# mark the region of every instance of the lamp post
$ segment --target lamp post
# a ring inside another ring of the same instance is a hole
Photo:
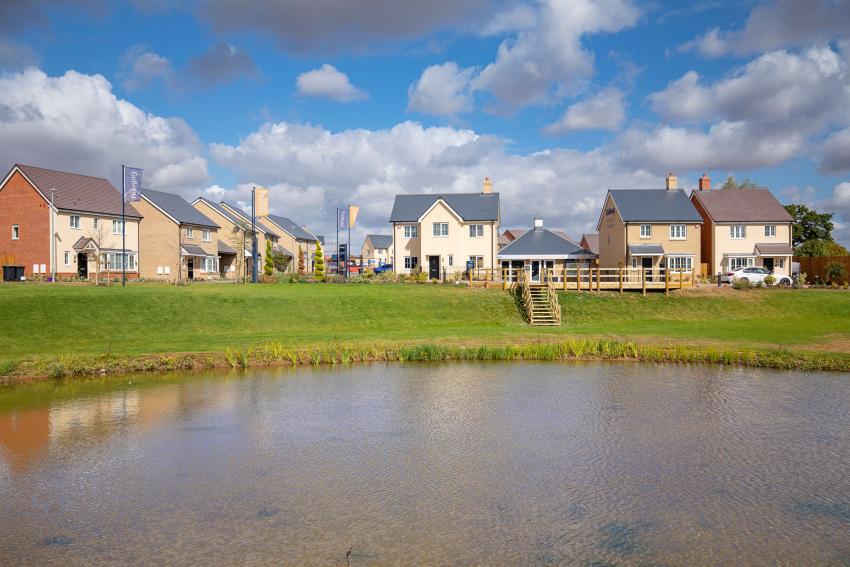
[[[256,221],[255,198],[255,191],[256,187],[252,185],[252,261],[252,283],[257,283],[258,279],[258,249],[257,251],[258,246],[256,232]]]
[[[56,188],[51,188],[51,202],[50,221],[51,243],[51,270],[52,274],[51,279],[52,284],[56,282],[56,243],[55,220],[55,196]]]

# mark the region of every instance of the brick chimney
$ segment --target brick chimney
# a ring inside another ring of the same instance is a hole
[[[485,177],[483,183],[483,194],[491,194],[492,192],[492,182],[489,177]]]
[[[666,190],[677,190],[677,185],[678,179],[671,171],[666,178]]]
[[[699,180],[699,184],[698,186],[700,191],[709,191],[711,187],[711,180],[709,176],[704,172]]]
[[[269,216],[269,189],[266,188],[256,187],[255,192],[255,210],[257,218]]]

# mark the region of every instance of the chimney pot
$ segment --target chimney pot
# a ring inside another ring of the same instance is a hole
[[[483,183],[483,193],[486,194],[491,194],[492,192],[492,182],[489,177],[485,177]]]
[[[711,180],[709,176],[704,172],[702,176],[699,180],[699,191],[709,191],[711,187]]]
[[[666,190],[677,190],[677,184],[678,178],[671,171],[666,178]]]
[[[269,189],[260,187],[255,187],[255,210],[257,218],[269,216]]]
[[[543,227],[543,220],[539,215],[534,218],[534,230],[541,230]]]

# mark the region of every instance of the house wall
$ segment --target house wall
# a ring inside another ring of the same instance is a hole
[[[50,206],[19,172],[15,171],[0,189],[0,264],[23,266],[27,275],[31,275],[33,264],[44,264],[50,272]],[[19,240],[12,240],[12,225],[19,225]]]
[[[701,253],[701,262],[708,264],[708,274],[703,275],[717,274],[717,271],[712,269],[714,254],[714,223],[700,201],[695,197],[693,192],[690,200],[703,219],[703,223],[701,231],[700,249]]]
[[[122,235],[113,233],[113,220],[121,221],[120,217],[65,211],[59,211],[56,216],[57,276],[72,277],[78,275],[77,252],[73,248],[75,243],[82,237],[94,239],[101,249],[122,249]],[[136,269],[127,271],[133,278],[139,271],[139,265],[141,261],[141,254],[139,249],[140,223],[138,219],[132,218],[126,218],[126,249],[128,253],[136,253]],[[90,276],[96,274],[97,270],[95,254],[87,254],[88,264],[87,269]],[[72,228],[70,221],[72,216],[80,216],[80,229]],[[65,252],[69,252],[69,263],[65,263]],[[99,220],[99,229],[94,228],[95,219]],[[102,276],[105,269],[101,269]]]
[[[610,195],[607,195],[603,206],[599,226],[599,266],[603,268],[611,268],[618,267],[618,262],[626,262],[626,232],[625,225]]]
[[[217,232],[217,241],[220,240],[238,251],[242,248],[242,231],[234,232],[236,225],[228,218],[223,215],[216,209],[201,201],[197,201],[192,205],[221,228]],[[236,257],[233,255],[219,255],[220,271],[226,279],[236,279]],[[239,267],[244,271],[246,264],[243,260]]]
[[[208,241],[203,240],[203,232],[205,227],[195,225],[181,224],[180,228],[182,244],[198,246],[203,250],[206,255],[218,257],[218,229],[209,228],[210,233]],[[202,280],[219,279],[219,274],[217,270],[207,272],[203,268],[202,260],[195,258],[193,260],[193,280]],[[188,268],[188,257],[183,257],[183,274],[186,275]],[[189,236],[189,228],[192,228],[192,237]]]
[[[408,256],[420,258],[421,254],[421,228],[418,223],[401,223],[393,225],[393,244],[394,254],[396,261],[393,266],[393,270],[397,273],[411,273],[404,268],[404,258]],[[404,225],[414,225],[418,227],[420,231],[418,238],[404,238]]]
[[[376,248],[372,245],[371,240],[365,240],[360,252],[364,265],[376,267],[391,262],[392,245],[390,248]]]
[[[714,223],[713,238],[714,256],[711,260],[710,270],[715,273],[726,270],[726,266],[722,265],[724,253],[739,253],[754,254],[755,244],[786,244],[791,245],[791,222],[785,223],[758,223],[754,224],[740,223]],[[734,224],[745,224],[746,237],[742,239],[731,239],[730,227]],[[791,257],[785,257],[784,267],[780,269],[777,262],[775,264],[774,271],[776,275],[791,275]],[[764,228],[766,224],[772,224],[776,226],[776,237],[764,237]],[[757,257],[755,266],[763,266],[763,258]]]
[[[144,199],[133,205],[144,217],[139,226],[140,238],[139,264],[140,274],[143,278],[162,281],[175,281],[178,276],[180,236],[178,225]],[[157,267],[168,267],[170,274],[158,273]]]

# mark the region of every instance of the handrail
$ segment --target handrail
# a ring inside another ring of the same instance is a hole
[[[523,306],[527,315],[529,324],[533,324],[534,320],[533,305],[530,289],[530,274],[523,269],[520,273],[521,287]]]
[[[559,327],[561,324],[561,311],[560,306],[553,282],[550,279],[547,283],[547,293],[550,311],[554,317]]]

